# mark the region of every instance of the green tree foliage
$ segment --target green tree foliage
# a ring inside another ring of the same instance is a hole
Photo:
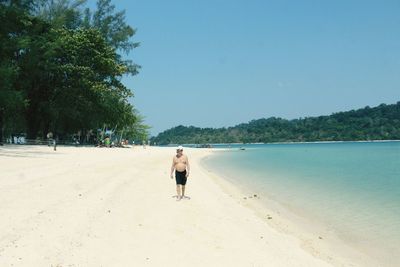
[[[81,26],[83,22],[83,18],[84,14],[82,9],[87,0],[77,0],[73,1],[67,0],[60,0],[56,1],[52,0],[38,0],[33,8],[31,12],[38,17],[43,20],[51,24],[55,28],[62,28],[75,29]]]
[[[49,109],[53,124],[51,128],[61,132],[72,132],[82,129],[91,129],[104,123],[111,125],[116,124],[123,126],[135,122],[133,108],[127,100],[133,94],[120,81],[120,77],[126,73],[127,67],[115,60],[115,50],[108,45],[97,30],[91,29],[68,30],[60,29],[51,34],[55,39],[53,43],[52,51],[47,66],[52,66],[52,72],[55,76],[52,91],[46,105]]]
[[[3,139],[3,133],[6,129],[5,125],[12,125],[17,130],[21,129],[18,124],[22,116],[23,107],[27,104],[22,92],[17,90],[15,85],[18,80],[18,73],[19,71],[18,60],[20,56],[26,50],[26,40],[24,36],[27,30],[32,24],[32,19],[25,13],[25,9],[29,9],[32,3],[29,1],[15,1],[14,5],[8,1],[1,1],[0,4],[0,86],[0,144]]]
[[[118,125],[119,129],[129,128],[132,132],[136,128],[146,134],[147,128],[142,125],[142,119],[129,101],[134,94],[121,83],[122,76],[128,74],[137,74],[138,65],[122,60],[119,49],[127,50],[134,31],[125,24],[123,12],[114,13],[114,6],[108,1],[99,1],[97,11],[105,16],[96,16],[96,24],[101,25],[111,25],[112,30],[103,31],[97,26],[86,24],[87,20],[81,8],[86,1],[50,0],[40,1],[0,1],[0,76],[0,129],[6,129],[9,133],[26,132],[29,138],[43,137],[51,130],[62,138],[77,132],[91,132],[106,125]],[[137,47],[131,44],[130,48]]]
[[[232,127],[215,129],[179,126],[168,130],[161,133],[150,140],[159,144],[186,144],[223,143],[253,143],[260,142],[264,143],[279,142],[300,142],[323,141],[346,141],[369,140],[400,140],[400,101],[396,104],[388,105],[382,104],[377,107],[372,108],[368,107],[361,109],[344,112],[335,113],[329,116],[322,116],[291,120],[287,120],[273,117],[266,119],[260,119],[252,121]]]
[[[144,117],[138,114],[135,123],[132,124],[122,129],[121,134],[124,138],[128,139],[133,140],[138,144],[143,141],[147,141],[148,139],[149,134],[148,134],[150,127],[144,124],[143,121]]]
[[[86,8],[84,19],[82,25],[85,27],[91,27],[96,29],[100,32],[107,43],[117,50],[121,50],[126,53],[128,53],[133,49],[141,45],[137,42],[133,42],[131,38],[136,33],[136,29],[133,28],[125,23],[125,11],[115,11],[115,5],[111,4],[111,0],[98,0],[97,5],[97,9],[93,12]],[[133,75],[137,74],[140,66],[129,60],[125,60],[123,63],[128,67],[128,72]],[[118,56],[118,60],[122,61],[122,57]]]

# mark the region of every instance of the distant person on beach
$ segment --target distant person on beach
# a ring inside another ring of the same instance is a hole
[[[104,140],[104,145],[107,147],[111,147],[111,141],[109,137],[107,136]]]
[[[49,148],[53,143],[53,133],[52,132],[48,132],[47,134],[48,144]]]
[[[189,177],[190,167],[189,162],[187,156],[183,154],[183,147],[179,146],[176,151],[176,155],[173,158],[170,177],[173,179],[173,174],[175,170],[176,185],[176,189],[177,193],[176,197],[178,201],[182,199],[183,198],[190,198],[185,196],[185,187],[187,180],[188,175]]]

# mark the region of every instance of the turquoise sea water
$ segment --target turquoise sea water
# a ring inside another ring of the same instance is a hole
[[[394,255],[399,252],[400,242],[400,142],[346,142],[342,143],[273,144],[243,146],[246,150],[239,150],[237,146],[225,151],[217,152],[212,156],[204,160],[204,164],[233,183],[274,200],[294,212],[300,211],[311,219],[319,222],[334,230],[343,239],[357,245],[375,247],[378,255],[381,251],[385,255]]]

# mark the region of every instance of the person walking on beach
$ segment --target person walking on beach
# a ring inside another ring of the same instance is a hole
[[[176,155],[173,158],[170,177],[173,179],[173,174],[175,170],[176,186],[177,195],[176,197],[178,201],[182,199],[183,198],[190,198],[185,196],[185,187],[190,171],[190,167],[189,163],[188,158],[187,156],[183,154],[183,147],[179,146],[176,151]]]

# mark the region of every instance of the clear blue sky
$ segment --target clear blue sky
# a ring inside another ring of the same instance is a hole
[[[323,115],[385,103],[390,104],[400,100],[400,1],[337,0],[333,1],[313,0],[298,1],[222,0],[118,1],[113,0],[118,10],[125,9],[128,23],[138,30],[134,40],[142,44],[128,56],[143,67],[138,76],[124,78],[124,83],[136,94],[132,102],[145,117],[145,122],[153,127],[150,132],[154,135],[169,128],[180,125],[206,127],[231,126],[254,119],[274,116],[290,119],[310,116]]]

